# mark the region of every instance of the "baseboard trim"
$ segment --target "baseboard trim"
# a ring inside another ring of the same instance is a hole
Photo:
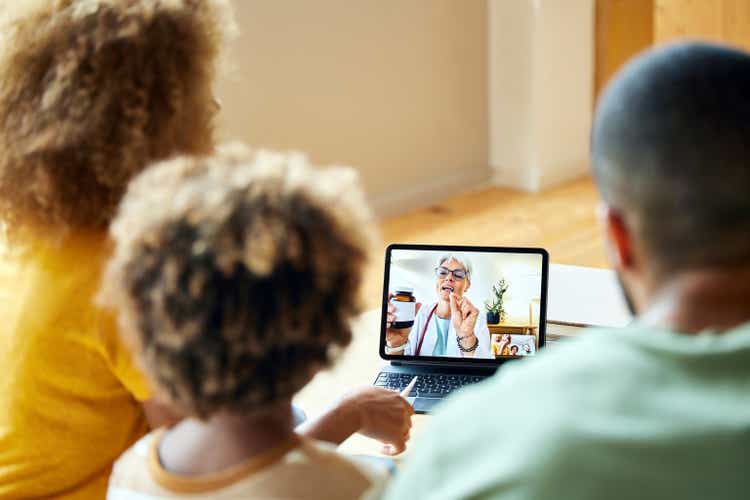
[[[441,202],[448,198],[483,187],[491,187],[493,183],[493,170],[488,166],[462,168],[458,173],[430,179],[429,181],[410,186],[405,189],[376,195],[370,197],[370,204],[376,216],[380,218],[398,215]],[[456,186],[462,186],[458,190]]]
[[[539,183],[534,173],[532,168],[528,168],[518,169],[520,168],[510,169],[498,168],[493,171],[493,181],[495,186],[510,188],[527,192],[539,192]]]
[[[587,165],[583,165],[562,169],[558,169],[551,172],[544,172],[540,175],[532,171],[532,169],[496,169],[493,176],[494,185],[504,187],[520,190],[532,193],[537,193],[563,184],[572,180],[578,179],[587,175],[590,171]]]
[[[559,168],[551,172],[547,172],[542,174],[539,184],[539,189],[544,190],[549,189],[590,174],[590,170],[588,165],[584,163],[577,165],[572,165],[567,168],[561,169]]]

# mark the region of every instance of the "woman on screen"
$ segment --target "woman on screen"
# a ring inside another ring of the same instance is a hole
[[[412,327],[403,329],[390,328],[396,319],[395,308],[389,302],[386,327],[386,342],[385,353],[391,355],[432,356],[491,358],[489,341],[490,337],[485,318],[465,295],[471,284],[471,262],[465,257],[449,253],[440,258],[435,269],[435,289],[437,296],[437,301],[421,306],[418,310]]]

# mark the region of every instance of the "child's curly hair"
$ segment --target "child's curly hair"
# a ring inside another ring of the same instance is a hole
[[[329,364],[337,351],[351,342],[349,319],[360,311],[358,297],[362,270],[372,241],[373,222],[353,170],[344,168],[313,170],[302,156],[255,152],[236,146],[208,158],[182,157],[156,165],[139,175],[129,188],[110,230],[117,248],[105,275],[103,302],[118,308],[121,329],[134,346],[156,387],[180,409],[203,418],[221,409],[236,412],[252,411],[291,396],[308,382],[316,370]]]
[[[217,59],[225,34],[225,22],[232,19],[227,0],[49,0],[44,2],[23,0],[1,6],[0,101],[0,217],[13,233],[20,228],[39,228],[63,231],[76,228],[106,229],[129,180],[150,162],[178,154],[201,154],[209,151],[213,144],[212,123],[216,110],[211,88]]]

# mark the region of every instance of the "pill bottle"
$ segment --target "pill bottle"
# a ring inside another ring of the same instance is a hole
[[[395,287],[395,292],[392,296],[391,303],[396,309],[395,314],[396,318],[391,327],[397,329],[410,328],[413,326],[416,313],[416,300],[413,294],[413,288],[404,286]]]

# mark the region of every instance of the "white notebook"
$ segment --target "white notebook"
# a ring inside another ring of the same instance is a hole
[[[630,323],[633,318],[629,311],[615,274],[612,270],[578,266],[551,264],[549,270],[549,278],[547,322],[575,326],[590,326],[621,327]]]

